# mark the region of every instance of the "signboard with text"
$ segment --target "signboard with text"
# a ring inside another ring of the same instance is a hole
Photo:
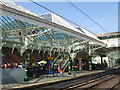
[[[54,57],[48,57],[48,72],[49,74],[53,74],[54,72],[54,59],[53,61]]]

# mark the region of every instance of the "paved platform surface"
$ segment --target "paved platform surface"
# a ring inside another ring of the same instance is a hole
[[[63,74],[62,76],[59,72],[58,76],[55,74],[53,78],[53,74],[49,74],[47,78],[47,75],[43,75],[38,78],[32,79],[32,80],[21,83],[10,84],[6,84],[0,85],[2,88],[2,89],[6,89],[19,88],[30,86],[35,85],[45,84],[58,81],[68,79],[77,77],[87,75],[98,73],[106,71],[104,70],[101,70],[97,71],[83,71],[78,73],[78,71],[75,76],[73,71],[70,76],[69,74],[68,76],[68,73],[63,73]]]

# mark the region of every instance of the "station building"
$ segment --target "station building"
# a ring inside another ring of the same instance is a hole
[[[0,18],[2,21],[0,25],[1,31],[0,35],[1,39],[1,45],[0,49],[2,50],[2,57],[4,62],[0,61],[1,65],[2,63],[6,64],[7,63],[13,64],[14,62],[19,64],[24,61],[26,67],[25,70],[20,68],[19,70],[23,70],[20,72],[15,69],[16,76],[20,76],[21,77],[21,81],[23,81],[23,77],[28,80],[27,72],[28,74],[28,64],[37,62],[48,59],[53,59],[54,57],[54,61],[50,61],[50,63],[54,63],[60,65],[61,65],[62,70],[65,71],[65,69],[70,69],[68,70],[70,73],[71,69],[71,62],[74,62],[75,58],[77,60],[84,60],[88,61],[88,64],[92,62],[98,62],[103,63],[104,59],[105,58],[109,65],[109,67],[113,67],[117,65],[116,61],[119,57],[118,52],[119,54],[118,48],[119,50],[119,32],[106,34],[96,35],[96,36],[88,31],[84,28],[80,26],[76,28],[60,17],[54,14],[37,15],[14,3],[10,1],[6,0],[1,0],[0,5],[1,3],[2,7],[0,7],[1,12],[0,13]],[[4,77],[3,81],[9,79],[8,75],[15,78],[17,82],[19,78],[14,76],[14,69],[12,69],[13,71],[4,69]],[[111,42],[115,44],[113,44],[109,43]],[[90,68],[91,70],[91,65]],[[25,78],[24,76],[25,73]]]
[[[120,32],[112,32],[110,33],[96,34],[96,38],[97,37],[101,40],[106,43],[106,47],[101,48],[97,50],[96,51],[98,55],[102,54],[103,55],[103,59],[107,61],[109,67],[114,67],[118,65],[117,61],[120,57],[119,53],[120,55]],[[100,56],[96,56],[93,58],[93,62],[96,63],[101,63],[101,57]]]

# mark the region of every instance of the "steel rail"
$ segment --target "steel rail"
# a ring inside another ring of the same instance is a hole
[[[110,90],[114,90],[116,86],[118,86],[120,83],[120,81],[114,85]]]
[[[110,80],[118,76],[114,76],[108,75],[94,80],[92,80],[88,82],[76,85],[62,89],[65,90],[78,89],[78,88],[82,90],[85,90],[90,89],[95,86],[101,84]]]

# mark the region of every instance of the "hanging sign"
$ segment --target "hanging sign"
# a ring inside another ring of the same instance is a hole
[[[54,57],[48,57],[48,60],[54,60]]]
[[[78,58],[79,61],[83,60],[81,59],[83,58]]]

